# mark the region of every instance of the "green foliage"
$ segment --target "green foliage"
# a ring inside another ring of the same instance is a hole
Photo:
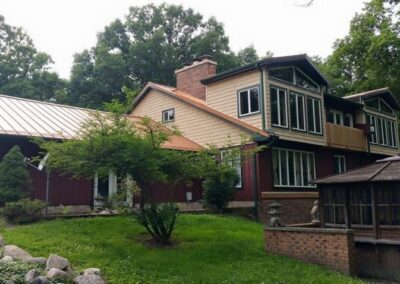
[[[22,224],[31,223],[39,220],[42,215],[42,211],[46,205],[43,201],[36,199],[32,200],[27,198],[14,202],[6,202],[3,211],[3,216],[11,223],[18,224]]]
[[[170,238],[175,225],[176,220],[178,212],[178,206],[173,203],[164,203],[159,205],[153,204],[147,205],[141,210],[135,214],[135,218],[141,225],[145,227],[147,231],[157,243],[165,245],[170,244]]]
[[[201,283],[333,283],[362,283],[360,281],[316,265],[307,264],[288,258],[265,253],[262,224],[239,218],[201,214],[197,215],[181,214],[177,220],[175,235],[176,245],[170,248],[160,249],[145,246],[142,242],[145,229],[140,225],[135,223],[130,216],[64,219],[43,222],[6,229],[1,232],[7,241],[20,246],[36,256],[45,256],[53,252],[67,258],[73,265],[74,270],[81,271],[89,267],[97,267],[101,269],[107,283],[112,284],[145,283],[162,283],[169,284],[188,283],[192,284]]]
[[[0,262],[0,283],[5,283],[5,281],[10,280],[17,284],[21,284],[25,283],[24,276],[25,278],[26,273],[32,269],[43,270],[44,268],[43,266],[39,265],[31,264],[24,262],[14,262],[6,263]]]
[[[206,176],[203,182],[204,193],[204,197],[207,206],[215,209],[220,212],[228,205],[229,201],[233,201],[235,190],[235,186],[238,182],[239,178],[235,169],[228,165],[223,164],[219,164],[214,167]]]
[[[52,61],[49,55],[45,53],[36,50],[31,39],[22,28],[11,26],[5,23],[4,17],[0,15],[0,93],[14,96],[40,100],[48,100],[51,98],[61,98],[67,83],[60,79],[56,73],[47,71]]]
[[[6,202],[15,201],[24,197],[28,195],[31,182],[30,178],[29,173],[24,162],[24,157],[21,152],[18,146],[15,146],[9,150],[9,151],[3,158],[3,159],[0,163],[0,205],[2,205]]]
[[[400,35],[399,6],[398,1],[373,0],[366,3],[362,13],[356,14],[351,22],[349,34],[342,39],[338,39],[334,45],[334,52],[324,63],[320,65],[322,71],[327,74],[332,84],[332,93],[343,96],[347,94],[385,87],[386,86],[390,87],[394,94],[400,94]]]
[[[123,87],[135,90],[140,89],[145,84],[150,81],[162,83],[168,85],[175,85],[175,76],[174,71],[199,56],[206,54],[212,55],[218,63],[218,70],[222,71],[259,59],[253,46],[248,46],[237,55],[229,48],[229,39],[222,24],[212,17],[205,20],[202,15],[191,9],[186,9],[180,5],[172,5],[164,3],[159,5],[150,4],[140,7],[131,7],[128,14],[124,20],[116,20],[106,27],[104,31],[99,34],[96,46],[89,50],[85,50],[75,56],[71,74],[71,92],[70,103],[76,105],[95,108],[102,108],[104,102],[110,102],[114,100],[125,102]]]

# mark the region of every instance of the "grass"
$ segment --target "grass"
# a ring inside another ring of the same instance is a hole
[[[90,267],[97,267],[101,269],[108,283],[274,283],[359,283],[359,281],[321,267],[307,264],[284,257],[266,254],[264,250],[262,225],[235,217],[204,215],[180,215],[174,236],[176,246],[165,248],[148,248],[138,240],[143,239],[145,232],[131,217],[105,217],[48,221],[29,225],[0,229],[7,242],[19,245],[35,256],[46,256],[50,253],[55,253],[69,259],[75,269],[81,270]]]

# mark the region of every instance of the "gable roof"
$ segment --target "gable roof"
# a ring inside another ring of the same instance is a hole
[[[264,66],[275,67],[289,65],[295,65],[299,67],[320,83],[324,85],[328,85],[329,83],[322,73],[319,71],[310,58],[307,54],[300,54],[296,55],[267,58],[236,68],[219,73],[201,80],[202,84],[207,84],[250,71],[257,69]]]
[[[328,177],[315,180],[313,183],[320,184],[333,184],[344,183],[367,182],[375,182],[396,181],[400,181],[400,156],[395,156],[380,160],[378,160],[372,164],[340,174],[334,175]]]
[[[138,96],[133,103],[133,108],[138,105],[143,98],[148,94],[151,89],[157,90],[165,94],[175,98],[209,114],[219,118],[240,128],[246,131],[254,133],[264,137],[268,137],[271,135],[269,133],[247,123],[218,111],[208,106],[205,101],[194,97],[184,92],[172,87],[163,85],[157,83],[149,82]]]
[[[368,91],[351,95],[346,96],[343,98],[350,100],[361,99],[359,98],[365,99],[377,97],[381,97],[385,99],[391,106],[393,108],[396,110],[400,110],[400,104],[397,98],[396,98],[388,87],[384,87],[386,88],[382,88]]]
[[[0,95],[0,135],[8,135],[30,137],[39,137],[49,139],[72,139],[78,136],[82,124],[89,119],[95,110],[32,100],[10,96]],[[169,149],[197,151],[201,149],[201,146],[185,137],[171,133],[169,140],[164,143],[162,147]],[[172,131],[165,127],[165,131]]]

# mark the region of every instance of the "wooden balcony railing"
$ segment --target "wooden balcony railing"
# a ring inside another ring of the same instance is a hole
[[[357,128],[353,128],[330,123],[326,122],[327,138],[327,142],[328,146],[338,148],[361,151],[367,151],[367,138],[365,135],[363,130]]]

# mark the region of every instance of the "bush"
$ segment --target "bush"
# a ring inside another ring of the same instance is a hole
[[[24,157],[21,152],[18,146],[14,146],[4,157],[0,164],[0,205],[2,205],[6,202],[16,201],[27,196],[28,192],[26,190],[30,188],[31,182],[29,173],[24,162]]]
[[[235,187],[238,182],[239,178],[235,169],[227,165],[221,164],[208,173],[203,182],[204,193],[204,197],[206,205],[211,208],[218,210],[220,212],[228,205],[229,201],[233,200],[236,188]]]
[[[4,217],[11,223],[22,224],[34,222],[41,218],[42,212],[46,205],[43,201],[35,199],[34,200],[28,199],[22,199],[15,202],[6,202],[3,212]]]

